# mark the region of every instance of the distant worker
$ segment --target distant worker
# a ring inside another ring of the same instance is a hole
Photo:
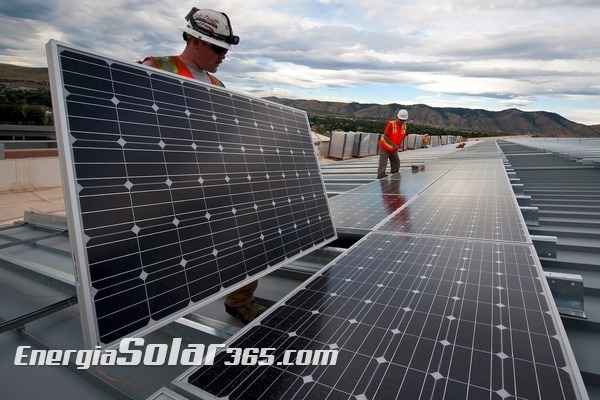
[[[425,134],[423,138],[423,148],[427,148],[429,144],[430,139],[429,134]]]
[[[400,162],[398,151],[402,142],[406,136],[407,132],[406,120],[408,119],[408,111],[402,108],[397,114],[397,119],[387,122],[384,133],[380,141],[380,153],[377,177],[378,180],[387,176],[386,171],[388,160],[390,161],[390,173],[393,174],[399,172]]]
[[[223,83],[211,74],[216,72],[219,66],[225,58],[226,53],[239,43],[239,37],[233,34],[230,20],[226,14],[218,11],[207,9],[198,9],[194,7],[185,18],[188,22],[186,26],[178,28],[183,31],[183,38],[186,44],[182,53],[178,56],[148,57],[141,63],[201,81],[210,84],[224,87]],[[254,293],[258,285],[258,281],[254,281],[227,295],[225,299],[225,308],[227,313],[248,323],[264,312],[267,308],[255,302]]]

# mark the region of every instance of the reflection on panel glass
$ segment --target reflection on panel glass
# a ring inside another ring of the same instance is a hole
[[[376,230],[420,234],[504,241],[529,242],[529,237],[526,228],[523,224],[519,223],[520,211],[512,197],[488,197],[434,196],[421,195]]]

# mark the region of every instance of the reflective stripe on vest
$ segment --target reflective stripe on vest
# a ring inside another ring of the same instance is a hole
[[[170,72],[183,76],[194,79],[196,79],[185,63],[184,64],[178,56],[171,56],[157,57],[152,56],[146,57],[143,61],[144,64],[147,60],[151,60],[153,67]],[[225,87],[223,83],[219,80],[207,72],[206,72],[212,84],[218,86]]]
[[[393,152],[398,150],[400,145],[406,134],[406,125],[404,122],[399,130],[398,124],[395,120],[388,122],[392,124],[392,134],[389,136],[384,133],[380,141],[380,147],[385,150],[389,152]]]

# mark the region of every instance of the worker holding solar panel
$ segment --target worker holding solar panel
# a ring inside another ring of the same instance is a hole
[[[404,108],[398,111],[396,119],[388,122],[386,125],[384,133],[380,141],[380,155],[378,168],[377,179],[383,178],[387,176],[386,172],[388,159],[390,163],[390,173],[394,174],[399,172],[400,165],[400,161],[398,153],[402,142],[406,136],[407,132],[406,120],[408,119],[408,112]]]
[[[188,22],[186,26],[181,27],[186,45],[181,54],[177,56],[148,57],[144,59],[143,64],[171,72],[209,84],[225,87],[223,83],[213,75],[225,58],[226,53],[239,43],[239,37],[233,34],[230,20],[226,14],[218,11],[207,9],[198,9],[194,7],[185,17]],[[258,282],[254,281],[227,295],[225,299],[225,308],[227,313],[248,323],[264,312],[267,308],[256,302],[254,295]]]

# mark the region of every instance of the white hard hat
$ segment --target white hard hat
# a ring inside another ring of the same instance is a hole
[[[407,110],[403,109],[402,109],[398,111],[397,115],[398,119],[403,120],[407,120],[408,118],[408,114]]]
[[[239,37],[233,34],[231,24],[227,15],[221,12],[209,9],[198,9],[193,7],[186,17],[188,25],[178,28],[186,33],[206,42],[211,43],[229,50],[233,50],[232,45],[239,44]]]

